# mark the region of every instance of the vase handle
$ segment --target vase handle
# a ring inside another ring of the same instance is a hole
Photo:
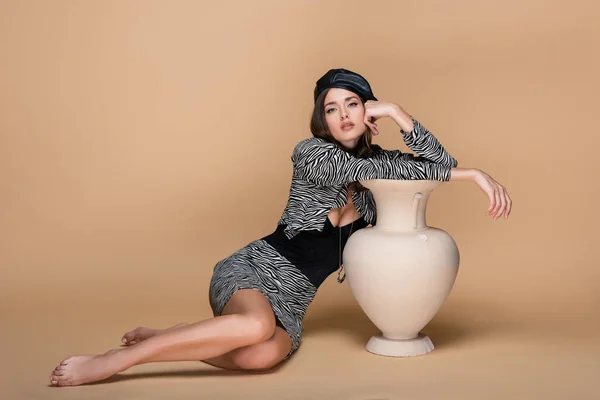
[[[413,204],[413,228],[417,230],[418,222],[418,209],[420,201],[422,194],[418,192],[414,195]]]

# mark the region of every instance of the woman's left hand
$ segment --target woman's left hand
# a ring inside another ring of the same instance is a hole
[[[393,103],[381,101],[368,100],[368,101],[364,103],[365,108],[364,121],[365,125],[369,126],[374,136],[375,135],[379,134],[375,121],[381,118],[386,117],[391,117],[398,112],[399,106]]]
[[[488,216],[492,217],[494,221],[501,217],[503,213],[505,220],[510,215],[512,208],[512,201],[505,187],[496,181],[486,173],[480,170],[475,170],[475,172],[473,180],[488,197],[490,202],[487,212]]]

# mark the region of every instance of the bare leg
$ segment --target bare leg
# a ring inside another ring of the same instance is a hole
[[[265,342],[274,336],[275,328],[275,320],[270,304],[261,292],[249,289],[237,291],[226,306],[238,312],[173,328],[161,334],[149,338],[131,347],[112,350],[102,355],[70,357],[62,361],[50,377],[53,384],[60,386],[78,385],[107,378],[132,366],[150,362],[206,360],[218,357],[235,349]]]
[[[210,365],[226,369],[241,370],[259,370],[261,371],[268,370],[281,363],[290,351],[292,344],[289,334],[282,328],[276,327],[275,334],[269,340],[256,344],[236,349],[223,355],[202,361]]]
[[[275,334],[268,340],[260,343],[238,348],[219,356],[203,360],[200,360],[210,365],[226,369],[261,370],[269,369],[281,362],[289,352],[292,346],[292,342],[288,333],[283,329],[279,327],[275,327]],[[242,312],[241,306],[239,302],[228,302],[222,311],[222,315],[236,314]]]
[[[133,345],[149,338],[155,336],[182,326],[188,325],[188,323],[180,323],[166,329],[156,329],[144,327],[139,327],[124,334],[121,341],[124,345],[128,346]]]
[[[292,345],[290,336],[284,329],[277,327],[275,333],[269,340],[256,344],[235,349],[225,354],[201,361],[216,367],[233,370],[262,370],[269,369],[282,361],[285,356],[289,353]],[[180,323],[172,327],[165,329],[156,329],[144,327],[139,327],[126,333],[123,338],[123,342],[126,346],[133,345],[154,336],[156,336],[178,327],[188,325],[187,323]]]
[[[276,327],[275,333],[269,340],[256,344],[238,348],[219,356],[200,361],[216,367],[233,370],[264,370],[269,369],[281,362],[289,352],[292,346],[291,338],[287,332],[282,328]],[[139,327],[124,334],[122,340],[125,346],[133,345],[149,338],[188,324],[189,323],[179,323],[167,329],[156,329],[144,327]],[[222,315],[227,315],[240,313],[241,311],[235,302],[229,302],[222,311]]]

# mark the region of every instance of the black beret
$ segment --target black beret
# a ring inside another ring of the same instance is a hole
[[[370,86],[367,80],[359,74],[342,68],[331,69],[317,81],[314,91],[314,99],[315,103],[318,96],[323,90],[330,88],[340,88],[354,92],[365,102],[369,100],[378,100],[373,94]]]

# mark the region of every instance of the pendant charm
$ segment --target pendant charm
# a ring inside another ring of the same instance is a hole
[[[342,283],[344,281],[346,276],[345,271],[343,265],[341,265],[338,271],[337,280],[338,283]],[[343,270],[344,274],[342,277],[341,274]]]

